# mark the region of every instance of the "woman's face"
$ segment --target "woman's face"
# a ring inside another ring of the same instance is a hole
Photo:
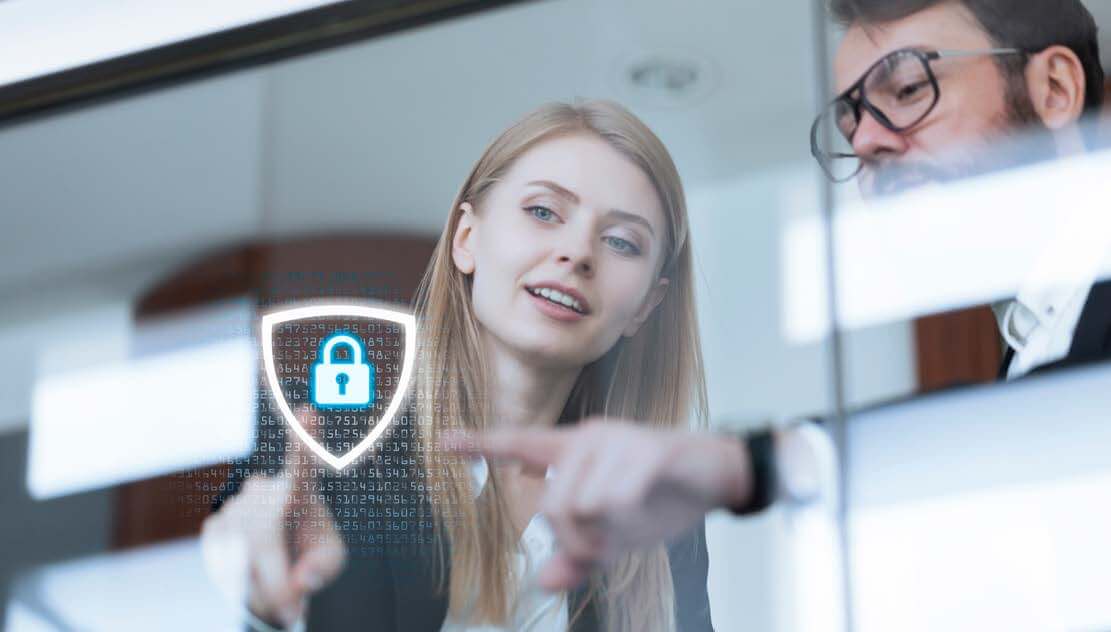
[[[648,176],[603,140],[587,133],[545,140],[520,156],[501,180],[490,189],[477,210],[465,205],[453,241],[453,261],[460,270],[473,276],[472,300],[477,320],[494,341],[534,363],[551,368],[578,368],[601,357],[623,335],[632,336],[663,297],[668,280],[658,278],[667,232],[662,206]]]

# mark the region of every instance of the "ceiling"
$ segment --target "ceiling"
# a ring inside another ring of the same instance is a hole
[[[27,293],[89,275],[80,273],[153,258],[179,259],[220,244],[266,234],[357,228],[426,232],[437,230],[457,186],[488,141],[508,123],[545,100],[590,97],[618,98],[644,118],[672,150],[689,187],[786,162],[806,160],[805,127],[812,107],[810,19],[804,3],[769,4],[755,0],[675,2],[633,0],[549,0],[510,7],[251,70],[80,110],[0,131],[0,173],[6,174],[5,230],[0,238],[0,296]],[[701,79],[693,96],[669,101],[634,89],[625,80],[630,64],[650,57],[695,63]]]
[[[614,98],[629,106],[653,127],[672,151],[688,186],[736,177],[750,169],[806,158],[805,127],[812,109],[809,19],[804,3],[790,3],[796,9],[778,8],[771,23],[763,16],[758,27],[752,17],[766,14],[767,3],[753,1],[705,2],[580,1],[563,0],[543,2],[302,59],[275,68],[271,76],[273,204],[266,208],[274,225],[291,230],[372,222],[392,227],[436,230],[441,224],[454,193],[485,145],[507,124],[544,101],[589,97]],[[705,69],[705,94],[663,106],[648,96],[635,93],[622,81],[630,61],[654,55],[669,59],[693,59]]]

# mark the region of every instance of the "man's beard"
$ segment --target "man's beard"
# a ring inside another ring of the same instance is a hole
[[[914,162],[894,160],[869,167],[870,175],[865,184],[865,195],[880,196],[894,194],[928,184],[941,184],[1013,168],[1057,157],[1058,151],[1052,134],[1036,112],[1023,80],[1014,78],[1007,81],[1004,109],[995,118],[989,131],[978,140],[961,146],[946,160],[935,162]]]

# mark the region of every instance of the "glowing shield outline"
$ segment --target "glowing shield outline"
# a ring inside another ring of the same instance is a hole
[[[287,423],[317,456],[337,470],[342,469],[353,462],[371,447],[382,433],[387,429],[406,398],[415,363],[416,339],[416,320],[414,315],[386,308],[363,305],[330,303],[304,306],[279,310],[264,314],[261,320],[261,338],[265,372],[271,393]],[[344,455],[338,457],[331,454],[304,429],[295,416],[280,386],[275,367],[273,347],[273,330],[276,325],[297,320],[320,317],[359,317],[396,323],[404,326],[404,353],[398,387],[382,417],[362,441]]]

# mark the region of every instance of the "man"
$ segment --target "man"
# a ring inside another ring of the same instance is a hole
[[[1048,152],[1059,155],[1083,150],[1085,140],[1077,121],[1101,108],[1103,79],[1093,18],[1078,0],[832,0],[831,12],[846,30],[833,67],[838,96],[816,121],[811,140],[815,155],[828,174],[839,181],[858,176],[865,195],[881,194],[926,182],[946,180],[1019,162],[991,151],[993,146],[1023,130],[1033,130]],[[453,450],[554,468],[555,478],[541,506],[556,535],[560,550],[543,572],[541,583],[554,590],[578,586],[593,568],[624,551],[672,538],[713,508],[732,508],[737,514],[760,510],[785,486],[796,497],[813,493],[820,441],[806,426],[739,437],[646,430],[618,422],[595,423],[588,419],[573,430],[508,431],[452,441]],[[1111,355],[1111,291],[1101,284],[1089,293],[1086,285],[1062,296],[1048,294],[1006,304],[1000,326],[1012,347],[1005,372],[1012,378],[1043,365],[1078,362]]]
[[[817,120],[811,137],[815,156],[833,180],[857,173],[865,195],[877,195],[932,181],[945,181],[1010,166],[1028,160],[1082,152],[1086,141],[1077,123],[1082,116],[1098,114],[1102,105],[1104,76],[1099,60],[1096,24],[1080,2],[972,0],[951,3],[922,0],[835,0],[831,7],[837,20],[848,27],[833,65],[838,96]],[[1107,333],[1111,328],[1111,292],[1106,284],[1091,288],[1091,279],[1080,279],[1070,288],[1025,286],[1016,300],[995,305],[1002,334],[1009,347],[1001,376],[1012,379],[1050,364],[1071,364],[1106,357],[1111,351]],[[1021,135],[1020,152],[998,150]]]

